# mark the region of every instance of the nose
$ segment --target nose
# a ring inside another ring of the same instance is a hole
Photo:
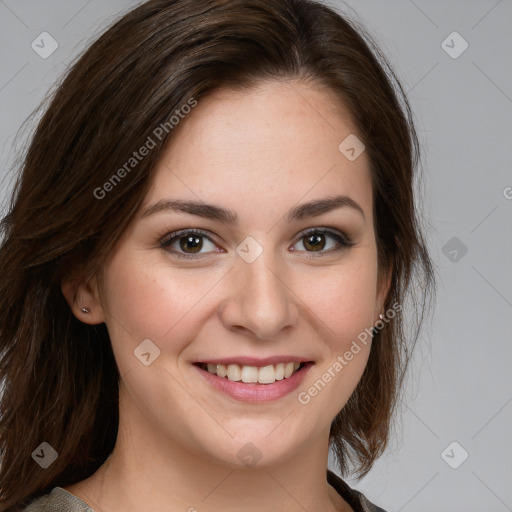
[[[245,331],[250,332],[252,337],[260,339],[276,339],[283,330],[290,330],[297,325],[299,317],[298,299],[286,277],[285,269],[277,269],[276,265],[271,262],[271,257],[264,251],[254,262],[248,263],[240,258],[236,263],[237,268],[229,274],[229,284],[226,290],[226,297],[220,307],[220,315],[222,323],[228,330],[240,332]]]

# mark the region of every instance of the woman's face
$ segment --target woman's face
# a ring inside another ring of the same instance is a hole
[[[173,137],[157,167],[154,180],[140,212],[127,229],[106,266],[101,313],[109,331],[120,374],[120,421],[142,427],[151,437],[207,459],[232,465],[275,463],[297,454],[314,439],[326,444],[331,422],[353,393],[367,362],[371,341],[345,357],[359,334],[372,327],[381,311],[385,290],[377,289],[377,255],[372,212],[372,192],[367,155],[363,152],[354,160],[360,147],[351,139],[338,146],[356,130],[349,117],[335,112],[334,100],[323,88],[298,82],[264,84],[251,91],[237,92],[224,88],[201,100],[174,130]],[[285,363],[308,363],[288,379]],[[324,209],[322,201],[345,196],[345,202]],[[171,201],[194,205],[171,208]],[[229,377],[221,377],[224,365]],[[241,379],[263,381],[245,383]]]

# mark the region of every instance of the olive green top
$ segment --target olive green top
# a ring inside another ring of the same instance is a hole
[[[89,505],[77,497],[60,487],[54,487],[50,492],[39,497],[30,502],[22,512],[95,512]],[[373,504],[360,492],[350,488],[341,478],[329,470],[327,472],[327,481],[353,509],[356,512],[387,512]]]

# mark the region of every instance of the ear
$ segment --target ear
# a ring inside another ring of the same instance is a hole
[[[392,273],[393,267],[393,261],[391,257],[388,268],[379,273],[377,288],[377,293],[375,309],[374,316],[376,322],[379,318],[380,313],[385,313],[383,310],[385,302],[389,292],[391,284]]]
[[[105,315],[99,297],[96,279],[85,280],[81,279],[63,278],[61,284],[61,290],[75,317],[81,321],[88,324],[93,325],[105,322]],[[84,312],[81,308],[87,308],[90,312]]]

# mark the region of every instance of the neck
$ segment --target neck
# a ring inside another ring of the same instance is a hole
[[[287,512],[302,512],[306,510],[320,510],[328,512],[352,510],[349,506],[327,482],[326,478],[329,432],[324,432],[317,439],[309,440],[296,453],[271,464],[265,464],[264,458],[253,466],[225,464],[200,452],[186,449],[182,444],[173,443],[141,415],[134,415],[132,410],[128,416],[120,415],[119,429],[115,447],[111,455],[93,476],[66,489],[87,503],[97,512],[137,512],[148,509],[164,512],[201,512],[205,510],[212,512],[239,512],[241,508],[246,512],[277,509]]]

